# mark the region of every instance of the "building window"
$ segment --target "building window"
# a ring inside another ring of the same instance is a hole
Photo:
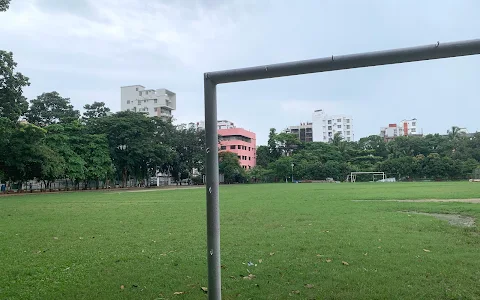
[[[346,129],[350,129],[350,125],[346,125]]]
[[[243,146],[239,145],[238,145],[237,149],[243,149],[241,147]]]
[[[127,104],[130,104],[130,100],[127,100]]]
[[[127,111],[130,111],[130,109],[127,109]]]
[[[412,126],[416,126],[416,122],[412,122]]]
[[[147,101],[148,100],[144,100],[145,104]]]
[[[347,137],[347,141],[350,142],[351,141],[350,137]]]
[[[332,130],[332,126],[328,126],[328,130]]]
[[[251,159],[251,157],[248,157],[249,162]]]
[[[154,109],[154,112],[157,112],[158,110],[158,108],[156,106]]]
[[[221,146],[220,150],[226,150],[226,146]]]
[[[328,120],[328,124],[331,124],[332,121],[330,120]]]
[[[343,120],[341,119],[337,119],[337,122],[341,122]]]
[[[235,145],[231,145],[230,148],[232,150],[236,148],[236,146]],[[239,158],[240,158],[240,157],[239,156]]]
[[[350,123],[350,119],[346,119],[346,123]]]
[[[157,99],[154,99],[154,103],[157,103]]]
[[[138,105],[141,105],[141,100],[138,100]]]
[[[142,91],[140,91],[139,94],[139,96],[142,96]]]
[[[138,88],[136,88],[136,91],[138,91]]]
[[[416,132],[416,130],[417,129],[413,128],[412,127],[411,132]]]
[[[337,125],[337,128],[341,129],[341,125]]]
[[[350,135],[350,131],[348,131],[347,130],[346,135]]]
[[[240,161],[241,159],[241,157],[239,156],[237,156]]]

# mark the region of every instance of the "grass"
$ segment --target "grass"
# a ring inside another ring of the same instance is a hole
[[[480,183],[357,183],[353,184],[285,184],[221,186],[222,253],[223,299],[480,299],[480,237],[478,228],[460,228],[428,216],[406,214],[398,211],[415,211],[465,214],[480,219],[480,204],[462,203],[405,203],[381,201],[354,202],[349,200],[417,199],[430,198],[480,198]],[[207,286],[206,272],[205,193],[203,189],[141,192],[101,192],[53,194],[0,197],[0,299],[206,299],[200,288]],[[250,280],[242,279],[250,272],[257,277]],[[256,266],[245,265],[251,260]],[[173,292],[185,292],[177,296]]]

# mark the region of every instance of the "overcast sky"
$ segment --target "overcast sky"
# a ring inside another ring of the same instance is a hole
[[[30,78],[31,84],[25,91],[29,100],[42,93],[55,90],[65,97],[69,97],[77,110],[87,103],[103,101],[114,111],[120,110],[120,86],[140,84],[148,88],[167,88],[177,94],[176,123],[203,120],[203,72],[336,55],[480,38],[480,1],[433,0],[429,1],[251,0],[68,0],[12,0],[10,10],[0,14],[0,49],[12,51],[19,70]],[[310,120],[314,109],[323,109],[330,114],[353,114],[356,138],[379,133],[379,128],[409,118],[416,118],[424,133],[444,133],[454,124],[473,132],[480,129],[480,56],[459,58],[291,77],[223,85],[218,88],[219,118],[233,121],[238,126],[254,131],[260,144],[266,143],[269,128],[274,127],[278,130]]]

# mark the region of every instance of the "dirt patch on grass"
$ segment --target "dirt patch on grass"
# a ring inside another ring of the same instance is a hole
[[[450,225],[462,227],[475,227],[475,218],[472,217],[455,214],[451,214],[429,213],[422,212],[408,211],[404,211],[401,213],[415,214],[420,215],[424,215],[434,217],[441,220],[447,220]]]
[[[423,199],[413,200],[408,199],[402,200],[351,200],[356,202],[367,201],[377,201],[396,202],[454,202],[473,203],[480,203],[480,199],[477,198],[473,199]]]

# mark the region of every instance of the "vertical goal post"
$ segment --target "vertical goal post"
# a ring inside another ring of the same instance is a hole
[[[220,84],[280,77],[340,70],[421,61],[480,54],[480,39],[456,42],[444,43],[435,42],[435,44],[415,47],[337,56],[275,64],[205,73],[204,78],[204,90],[206,149],[206,199],[207,221],[207,252],[208,274],[208,299],[213,300],[221,300],[220,233],[219,188],[218,142],[217,133],[217,107],[216,86]]]

